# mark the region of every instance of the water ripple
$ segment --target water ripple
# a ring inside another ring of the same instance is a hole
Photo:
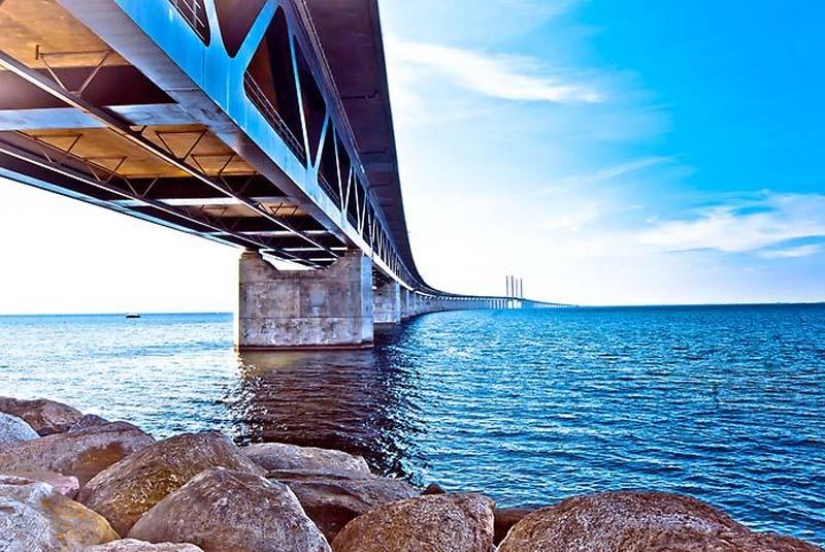
[[[553,503],[570,495],[617,488],[647,488],[692,494],[722,508],[751,527],[791,534],[823,544],[825,540],[825,306],[611,309],[450,313],[421,317],[402,326],[379,332],[375,350],[332,354],[247,355],[239,359],[231,350],[232,321],[229,315],[155,315],[131,322],[119,317],[0,317],[0,394],[53,397],[106,416],[131,420],[158,435],[215,427],[232,435],[239,443],[272,440],[340,448],[364,455],[377,470],[452,489],[483,490],[505,506]]]

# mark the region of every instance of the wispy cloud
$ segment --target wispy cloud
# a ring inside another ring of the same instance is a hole
[[[573,7],[583,2],[580,0],[499,0],[498,3],[506,8],[518,10],[532,17],[541,17],[545,18],[552,17],[568,12]]]
[[[676,157],[654,156],[634,160],[604,168],[591,172],[574,175],[563,178],[544,188],[539,194],[546,195],[594,185],[661,165],[673,163],[677,161]]]
[[[688,220],[673,220],[661,222],[638,235],[638,242],[668,251],[713,250],[738,253],[756,251],[773,247],[792,240],[825,237],[825,195],[813,194],[766,194],[762,200],[737,203],[711,207],[698,212],[696,217]],[[783,258],[813,254],[818,250],[808,245],[761,253],[764,258]]]
[[[388,51],[394,63],[407,73],[413,68],[421,71],[433,73],[442,79],[470,91],[493,98],[514,101],[531,101],[563,104],[570,103],[599,103],[605,101],[605,94],[594,86],[562,71],[544,66],[531,57],[500,54],[492,54],[434,44],[412,42],[391,38],[388,42]]]
[[[818,244],[809,244],[799,246],[780,249],[771,249],[760,252],[758,256],[768,259],[785,259],[807,257],[816,254],[822,250],[822,246]]]

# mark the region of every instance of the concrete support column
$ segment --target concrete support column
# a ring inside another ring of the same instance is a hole
[[[281,271],[266,263],[256,251],[244,251],[239,260],[239,303],[236,315],[236,347],[240,350],[283,350],[338,348],[361,348],[371,346],[373,341],[373,300],[371,260],[359,251],[347,253],[328,268],[310,271]]]
[[[401,288],[397,282],[392,281],[374,290],[374,310],[373,315],[375,324],[396,324],[400,322],[402,317],[401,313],[402,311]]]
[[[401,319],[406,320],[412,316],[411,307],[411,294],[409,290],[405,288],[400,289],[401,303]]]

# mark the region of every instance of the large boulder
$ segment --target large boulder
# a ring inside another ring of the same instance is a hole
[[[0,472],[11,470],[46,470],[77,477],[81,486],[103,470],[134,452],[154,442],[153,438],[133,425],[123,422],[115,422],[71,433],[55,434],[19,444],[0,454]]]
[[[209,431],[192,434],[183,434],[152,444],[101,473],[82,488],[77,497],[78,501],[103,515],[119,533],[126,534],[138,518],[172,492],[178,489],[199,473],[212,468],[219,467],[262,475],[263,470],[246,457],[230,440],[219,432]]]
[[[497,508],[495,511],[495,517],[494,528],[495,526],[494,542],[497,546],[506,536],[511,528],[532,512],[536,511],[536,508]]]
[[[92,427],[103,425],[110,423],[110,421],[94,414],[87,414],[82,417],[67,430],[69,432],[77,432]]]
[[[422,496],[378,507],[351,521],[332,542],[334,552],[418,552],[424,550],[431,552],[490,552],[493,548],[494,503],[491,499],[477,494],[440,494]]]
[[[39,438],[39,436],[29,424],[19,417],[0,412],[0,453],[17,444]]]
[[[32,482],[40,482],[48,484],[61,494],[73,498],[79,489],[79,482],[77,478],[73,476],[67,476],[54,472],[42,470],[5,470],[0,472],[0,477],[12,477],[26,479]]]
[[[249,458],[268,471],[301,471],[328,474],[370,474],[369,468],[363,457],[351,455],[341,451],[309,447],[304,447],[280,443],[265,443],[246,446],[242,450]]]
[[[57,402],[44,399],[25,400],[8,397],[0,397],[0,411],[23,419],[39,434],[43,436],[66,431],[79,420],[83,415],[80,411],[70,406]]]
[[[753,533],[710,505],[689,497],[664,493],[626,491],[603,493],[571,498],[555,506],[544,508],[528,515],[513,527],[499,547],[499,552],[566,552],[572,550],[586,550],[596,552],[644,552],[654,550],[665,550],[671,552],[813,552],[820,549],[799,541],[783,537]]]
[[[267,477],[288,485],[297,497],[307,515],[318,527],[330,542],[345,525],[355,518],[378,506],[418,496],[419,491],[403,480],[387,478],[362,473],[362,477],[354,478],[326,475],[309,475],[305,473],[271,472]]]
[[[204,552],[201,548],[191,544],[174,544],[168,543],[154,544],[132,539],[125,539],[106,544],[94,546],[87,548],[82,552]]]
[[[106,543],[119,538],[103,517],[57,492],[54,488],[46,484],[13,477],[0,477],[0,549],[4,552],[47,552],[74,551],[86,546]]]
[[[288,487],[253,474],[216,468],[202,473],[163,500],[139,519],[130,532],[128,537],[153,542],[187,542],[196,544],[206,552],[330,552],[327,540],[306,515],[296,497]]]

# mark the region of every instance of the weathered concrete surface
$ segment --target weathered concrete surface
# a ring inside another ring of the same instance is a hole
[[[119,538],[103,517],[62,495],[49,485],[18,478],[0,477],[0,549],[4,552],[54,552],[78,550],[90,545],[106,543]]]
[[[121,535],[125,535],[141,515],[145,513],[172,492],[178,489],[196,475],[207,469],[221,467],[263,475],[263,470],[246,457],[228,438],[218,432],[210,431],[194,434],[184,434],[158,442],[136,453],[101,473],[80,490],[77,500],[103,515]]]
[[[236,315],[236,347],[240,350],[254,350],[348,348],[369,347],[373,341],[373,300],[371,260],[359,251],[347,253],[326,269],[310,271],[279,271],[264,261],[255,251],[244,251],[239,260],[239,304]]]
[[[359,474],[355,477],[314,475],[301,473],[276,472],[266,475],[269,480],[274,479],[289,486],[297,497],[308,517],[313,521],[329,540],[333,539],[348,522],[378,506],[418,496],[419,491],[403,480],[388,478],[367,474]]]
[[[87,548],[82,552],[204,552],[201,548],[191,544],[176,544],[168,543],[154,544],[132,539],[125,539]]]
[[[412,309],[412,297],[413,293],[406,288],[402,288],[400,293],[401,311],[401,316],[402,320],[407,320],[413,316]]]
[[[627,491],[602,493],[571,498],[549,508],[544,508],[526,516],[514,526],[499,547],[499,552],[565,552],[571,550],[585,550],[597,552],[645,552],[659,550],[673,552],[817,552],[819,548],[791,538],[753,533],[713,507],[694,498],[665,493]]]
[[[8,397],[0,397],[0,411],[20,418],[27,422],[41,436],[66,431],[84,416],[81,412],[74,408],[58,402],[44,399],[27,400]]]
[[[396,324],[400,322],[402,318],[401,312],[402,310],[401,286],[395,281],[391,281],[379,287],[374,290],[374,324]]]
[[[72,433],[55,434],[19,444],[0,454],[0,472],[8,470],[46,470],[77,477],[81,486],[105,469],[132,453],[153,443],[154,439],[133,425],[123,422],[116,422],[88,428]]]
[[[297,470],[303,472],[323,474],[351,474],[370,475],[370,470],[363,457],[351,455],[341,451],[309,447],[304,447],[280,443],[264,443],[250,445],[241,449],[244,454],[259,466],[268,471],[279,470]]]
[[[478,494],[440,494],[423,496],[377,507],[350,522],[337,536],[333,542],[334,552],[421,552],[491,552],[493,545],[493,500]]]
[[[324,536],[306,515],[294,494],[287,486],[252,474],[216,468],[202,473],[168,496],[140,518],[129,533],[129,537],[152,542],[188,542],[198,545],[206,552],[331,552]]]
[[[34,429],[29,424],[19,417],[0,412],[0,453],[11,447],[23,442],[34,440],[40,437]]]

